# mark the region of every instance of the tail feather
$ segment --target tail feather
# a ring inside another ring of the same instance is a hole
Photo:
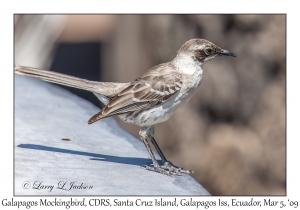
[[[21,66],[17,66],[16,68],[15,66],[15,73],[22,75],[38,78],[45,81],[58,84],[72,87],[89,91],[99,94],[107,96],[111,96],[116,94],[118,93],[127,87],[130,83],[119,83],[105,82],[101,82],[91,81],[75,77],[51,71],[38,69],[30,67]]]
[[[110,101],[111,97],[117,94],[130,85],[130,83],[121,83],[103,82],[99,82],[91,81],[71,76],[51,71],[46,70],[42,70],[30,67],[18,66],[15,69],[15,73],[22,75],[38,78],[45,81],[62,85],[68,86],[85,90],[93,92],[98,98],[101,101],[106,105]],[[88,122],[88,124],[95,122],[104,118],[109,117],[102,115],[102,110],[100,112],[94,115]]]

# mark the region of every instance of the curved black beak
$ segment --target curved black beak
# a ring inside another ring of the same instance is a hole
[[[238,56],[234,53],[227,50],[221,49],[221,52],[220,50],[219,55],[223,55],[236,57]]]

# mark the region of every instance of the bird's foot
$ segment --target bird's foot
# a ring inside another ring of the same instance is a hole
[[[177,175],[177,174],[171,171],[165,170],[167,169],[161,168],[163,167],[159,165],[155,165],[152,167],[148,166],[144,166],[146,170],[153,171],[166,175]]]
[[[169,171],[173,172],[177,175],[186,174],[194,173],[194,171],[190,170],[185,170],[182,168],[176,166],[171,163],[172,162],[166,161],[162,167],[163,169],[167,169]]]
[[[183,170],[183,169],[178,167],[167,161],[166,161],[163,166],[161,166],[157,164],[153,165],[153,167],[148,166],[144,165],[145,169],[152,171],[158,172],[165,175],[175,175],[179,176],[183,174],[186,174],[195,173],[191,170]]]

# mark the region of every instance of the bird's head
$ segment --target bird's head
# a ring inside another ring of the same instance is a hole
[[[227,50],[223,49],[212,43],[204,39],[191,39],[183,44],[183,45],[180,49],[177,54],[177,57],[186,56],[191,57],[195,60],[201,64],[213,59],[218,56],[223,55],[236,57],[236,54]]]

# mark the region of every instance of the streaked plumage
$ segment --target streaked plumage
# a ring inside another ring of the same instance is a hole
[[[134,112],[147,109],[154,107],[163,103],[180,90],[182,85],[181,76],[172,63],[167,63],[156,66],[148,71],[148,72],[134,81],[130,83],[130,85],[120,92],[114,96],[114,98],[98,113],[91,118],[88,122],[90,124],[96,121],[110,116],[124,114],[130,112]],[[141,124],[136,122],[132,122],[136,124]]]
[[[90,124],[102,119],[112,116],[117,115],[124,121],[141,126],[140,135],[151,157],[154,167],[145,166],[147,169],[159,172],[165,174],[173,174],[190,173],[190,171],[186,171],[171,164],[164,156],[154,138],[155,125],[165,121],[181,106],[190,99],[200,84],[203,76],[203,71],[202,67],[204,63],[220,55],[237,56],[233,53],[223,49],[204,39],[193,39],[188,41],[181,47],[173,61],[161,64],[154,67],[147,71],[144,75],[129,83],[95,82],[45,70],[41,70],[29,67],[18,66],[14,69],[16,73],[41,79],[50,82],[87,90],[93,92],[98,98],[102,102],[106,105],[101,111],[93,116],[88,122]],[[164,165],[160,166],[157,162],[149,145],[148,139],[151,141],[162,159]]]

